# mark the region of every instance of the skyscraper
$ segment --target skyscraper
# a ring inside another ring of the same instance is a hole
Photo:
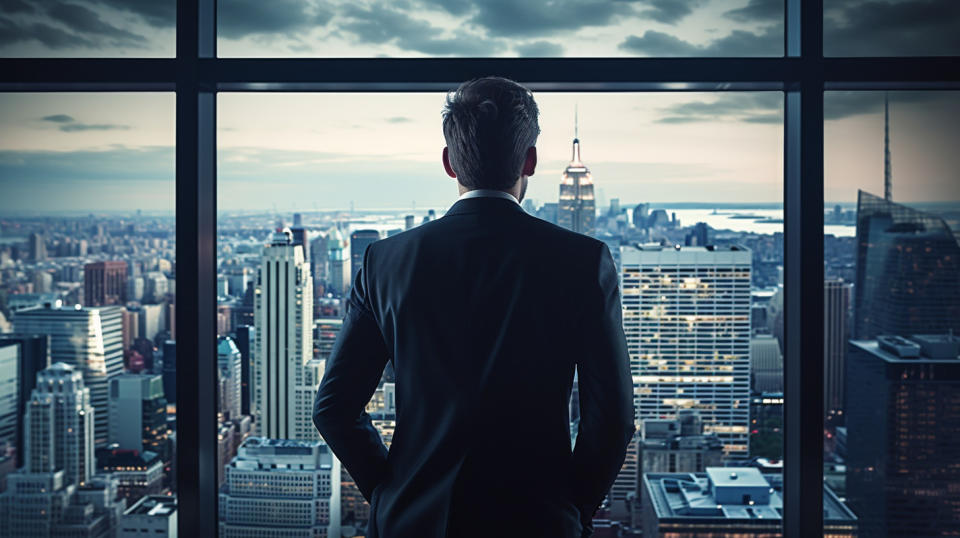
[[[372,243],[380,239],[380,231],[372,229],[353,231],[350,236],[351,264],[351,278],[350,283],[352,283],[361,267],[366,248]]]
[[[166,452],[167,436],[167,417],[166,410],[167,402],[164,396],[162,377],[158,375],[144,374],[122,374],[110,379],[110,401],[109,414],[110,443],[116,443],[120,449],[152,452],[164,456]]]
[[[860,191],[858,198],[857,221],[857,256],[856,283],[854,287],[855,339],[866,340],[883,334],[905,336],[924,333],[960,332],[960,251],[957,238],[942,218]]]
[[[741,247],[685,247],[667,248],[655,246],[621,247],[621,283],[624,323],[633,376],[638,420],[672,418],[682,409],[700,410],[705,433],[716,433],[729,457],[744,458],[748,453],[750,373],[750,312],[751,252]]]
[[[960,528],[960,466],[960,339],[947,335],[915,336],[911,339],[882,336],[875,340],[850,341],[845,379],[847,398],[846,421],[849,442],[847,446],[847,497],[851,507],[859,518],[863,536],[882,538],[889,536],[949,536]]]
[[[238,454],[226,468],[226,482],[220,492],[220,538],[245,538],[257,536],[284,536],[336,538],[340,536],[340,464],[327,445],[320,441],[294,441],[250,437],[239,447]]]
[[[322,359],[327,359],[330,355],[338,334],[342,328],[343,318],[321,318],[316,321],[315,326],[315,346],[317,350],[317,358]]]
[[[122,306],[87,308],[78,306],[71,308],[48,306],[19,311],[14,316],[15,331],[19,333],[47,334],[50,339],[50,363],[60,362],[74,367],[83,374],[84,384],[89,390],[92,405],[96,411],[94,439],[97,444],[106,443],[108,438],[108,382],[111,377],[121,374],[123,367],[122,330]]]
[[[751,390],[756,393],[783,392],[783,359],[778,340],[771,335],[759,334],[751,338],[750,344],[751,370]]]
[[[175,340],[166,340],[163,345],[163,354],[162,377],[165,397],[169,403],[176,404],[176,373],[177,353]]]
[[[255,327],[247,325],[236,326],[234,342],[241,356],[241,406],[240,411],[242,415],[251,415],[251,372],[252,364],[251,355],[256,346],[255,337]]]
[[[557,224],[573,231],[589,235],[593,235],[596,215],[593,180],[589,170],[581,161],[580,150],[580,143],[577,130],[575,126],[575,136],[572,146],[572,157],[561,178],[559,200],[557,212]]]
[[[281,439],[316,439],[317,435],[311,420],[314,391],[318,382],[308,364],[312,359],[313,348],[312,333],[313,291],[308,262],[303,258],[303,250],[293,244],[291,231],[284,229],[274,233],[269,244],[263,247],[257,283],[254,311],[256,334],[253,374],[254,413],[259,434],[266,437]]]
[[[350,261],[346,254],[347,243],[339,229],[335,227],[329,231],[327,238],[329,280],[331,287],[330,291],[338,295],[346,293],[351,284],[349,267]]]
[[[48,336],[36,334],[6,334],[0,336],[0,348],[16,347],[18,355],[18,369],[14,378],[18,384],[17,388],[18,400],[16,415],[16,423],[15,444],[18,463],[22,463],[24,456],[24,416],[28,402],[36,385],[37,373],[50,366],[48,346],[49,340]]]
[[[297,223],[291,230],[294,245],[299,246],[303,249],[304,259],[309,261],[311,259],[310,254],[310,244],[308,240],[307,230]]]
[[[218,369],[220,381],[220,411],[227,420],[236,420],[241,414],[242,382],[242,359],[241,354],[234,341],[228,337],[221,336],[218,340]]]
[[[31,233],[28,238],[29,258],[32,261],[37,262],[46,261],[47,256],[45,236],[41,233]]]
[[[32,394],[25,416],[25,471],[31,473],[48,473],[63,469],[67,483],[78,485],[85,483],[94,473],[94,445],[93,432],[95,411],[91,404],[89,388],[85,388],[82,373],[72,366],[62,363],[56,363],[38,374],[37,385]]]
[[[84,302],[86,306],[101,306],[122,304],[126,303],[127,283],[127,263],[123,261],[102,261],[84,265]]]
[[[825,306],[824,323],[824,410],[827,417],[839,416],[843,412],[844,398],[844,362],[849,334],[848,321],[850,313],[850,298],[852,286],[840,280],[827,280],[824,285],[824,302]]]
[[[19,372],[20,352],[19,345],[12,342],[0,343],[0,446],[16,446],[18,442],[18,425],[20,421],[19,408]]]

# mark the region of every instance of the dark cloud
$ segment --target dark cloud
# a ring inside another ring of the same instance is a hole
[[[35,11],[34,6],[31,4],[22,0],[0,0],[0,11],[8,13],[30,13]]]
[[[881,114],[883,110],[884,92],[880,91],[829,91],[824,93],[824,119],[829,120],[836,120],[856,116],[870,114]],[[889,102],[892,110],[895,106],[910,104],[939,104],[960,102],[960,93],[953,91],[895,91],[888,94]]]
[[[562,31],[573,31],[590,26],[601,26],[609,24],[616,16],[634,14],[634,8],[627,2],[613,2],[606,0],[555,0],[548,2],[508,0],[486,0],[476,3],[476,13],[469,19],[472,23],[485,28],[489,35],[509,37],[547,35]]]
[[[506,46],[502,41],[490,39],[460,31],[451,38],[441,37],[443,30],[422,19],[416,19],[396,9],[363,7],[353,4],[344,5],[340,16],[343,20],[339,24],[339,28],[354,35],[360,41],[376,44],[392,43],[401,48],[431,55],[488,56],[500,51]]]
[[[141,17],[146,22],[152,26],[164,28],[176,26],[176,0],[99,0],[100,4],[106,5],[115,9],[132,13]],[[218,7],[221,9],[235,2],[220,2]]]
[[[685,17],[692,13],[694,8],[703,5],[703,0],[641,0],[643,4],[650,6],[645,9],[642,9],[639,14],[643,17],[665,24],[675,24]]]
[[[0,46],[8,45],[23,42],[36,41],[52,49],[64,49],[76,47],[95,47],[96,43],[82,37],[49,25],[41,23],[20,23],[4,17],[0,17]]]
[[[631,35],[619,45],[620,49],[633,53],[656,57],[684,56],[689,57],[730,57],[775,56],[783,53],[783,34],[781,26],[770,26],[757,33],[741,30],[735,30],[723,37],[714,40],[705,45],[695,45],[669,34],[648,29],[642,36]]]
[[[61,131],[70,133],[75,132],[100,131],[123,130],[128,130],[131,128],[127,125],[111,124],[95,124],[73,123],[67,123],[58,128]]]
[[[564,48],[561,44],[543,40],[519,44],[513,47],[519,55],[523,57],[557,57],[562,56],[564,52]]]
[[[697,100],[674,104],[660,109],[662,116],[656,122],[673,124],[682,123],[693,123],[711,121],[739,121],[751,123],[767,123],[778,124],[782,122],[782,107],[783,97],[781,92],[737,92],[735,93],[718,93],[715,100],[709,101]]]
[[[116,27],[102,20],[97,13],[81,5],[62,2],[55,2],[48,7],[47,14],[54,20],[61,23],[69,29],[81,34],[108,38],[115,46],[136,47],[143,47],[146,43],[146,38],[142,36]]]
[[[64,114],[56,114],[52,115],[48,115],[40,119],[43,121],[58,123],[68,123],[74,121],[74,117]]]
[[[271,0],[267,2],[260,0],[232,0],[228,2],[220,2],[218,6],[218,35],[236,40],[251,35],[299,33],[327,24],[334,15],[333,10],[325,4],[312,4],[302,0]]]
[[[115,146],[105,150],[55,151],[22,151],[0,150],[0,181],[52,181],[67,182],[90,180],[168,180],[173,182],[175,171],[175,153],[173,146],[131,147]]]
[[[440,8],[453,15],[462,16],[473,10],[475,3],[471,0],[423,0],[423,5],[432,8]]]
[[[777,22],[783,25],[785,4],[783,0],[749,0],[746,6],[724,12],[724,16],[733,20],[741,22]]]
[[[882,0],[867,0],[858,2],[848,1],[839,4],[839,8],[827,10],[824,20],[824,53],[831,56],[960,55],[960,2],[953,0],[913,0],[897,2]]]
[[[391,117],[386,120],[389,123],[397,124],[404,123],[409,123],[415,121],[411,118],[402,116],[398,116],[394,117]]]

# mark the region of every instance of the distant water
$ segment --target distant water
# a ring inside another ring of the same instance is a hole
[[[713,209],[674,209],[664,208],[670,216],[675,212],[683,227],[692,226],[699,222],[703,222],[717,230],[728,230],[761,234],[772,234],[783,231],[783,209],[718,209],[715,214]],[[824,225],[824,234],[830,234],[840,237],[853,237],[856,233],[856,226],[832,225]]]

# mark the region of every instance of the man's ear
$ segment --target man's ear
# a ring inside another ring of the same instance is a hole
[[[452,178],[456,178],[457,176],[450,163],[449,158],[448,147],[444,147],[442,151],[442,162],[445,170],[448,176]]]
[[[522,175],[529,176],[533,176],[534,174],[537,163],[537,154],[536,147],[530,147],[527,151],[526,158],[523,167],[522,171]]]

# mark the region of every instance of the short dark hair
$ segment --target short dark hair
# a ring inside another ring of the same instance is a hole
[[[443,131],[448,149],[449,160],[460,184],[472,189],[507,189],[514,185],[522,170],[528,148],[534,146],[540,131],[538,123],[538,108],[531,92],[520,84],[506,78],[489,76],[464,82],[455,91],[448,93],[443,113]]]

